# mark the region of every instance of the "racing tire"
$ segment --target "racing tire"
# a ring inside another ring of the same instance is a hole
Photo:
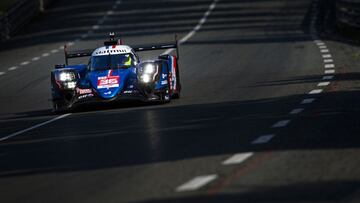
[[[160,94],[160,103],[163,104],[169,103],[171,101],[171,97],[169,89],[169,88],[168,86],[164,92]]]
[[[72,109],[72,108],[66,105],[61,102],[53,102],[53,113],[57,114],[70,112]]]
[[[180,93],[176,93],[174,94],[173,94],[171,98],[174,99],[179,99],[180,97]]]

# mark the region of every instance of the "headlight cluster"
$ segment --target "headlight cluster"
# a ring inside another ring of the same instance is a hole
[[[76,85],[76,77],[74,72],[61,72],[59,75],[59,79],[63,84],[65,89],[75,89]]]
[[[72,81],[75,80],[75,74],[72,72],[61,72],[59,76],[60,81],[64,82],[68,81]]]
[[[66,82],[65,85],[66,88],[69,89],[75,89],[76,85],[76,82]]]
[[[157,70],[156,64],[152,63],[142,63],[144,64],[140,64],[138,70],[139,79],[144,83],[148,83],[153,81],[154,80],[156,75],[158,71]]]

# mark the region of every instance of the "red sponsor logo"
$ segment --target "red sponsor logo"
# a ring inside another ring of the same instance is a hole
[[[77,93],[82,95],[83,94],[88,94],[92,93],[92,90],[90,89],[81,89],[77,88]]]

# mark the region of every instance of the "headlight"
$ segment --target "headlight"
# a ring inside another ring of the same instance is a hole
[[[72,72],[64,72],[60,73],[59,77],[60,81],[64,82],[67,81],[71,81],[75,80],[75,74]]]
[[[152,62],[145,62],[140,64],[137,69],[137,73],[140,81],[144,83],[149,83],[155,80],[155,78],[158,73],[158,68],[156,64]]]
[[[149,83],[151,80],[151,79],[150,75],[146,74],[145,74],[141,76],[141,80],[145,83]]]
[[[75,89],[76,85],[76,82],[69,82],[65,83],[66,90],[67,89]]]
[[[151,74],[155,73],[156,69],[154,65],[152,64],[148,64],[144,66],[144,73],[147,74]]]

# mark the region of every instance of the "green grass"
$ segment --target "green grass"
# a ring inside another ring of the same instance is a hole
[[[8,9],[12,7],[10,6],[12,6],[19,0],[0,0],[0,15],[1,15]]]

